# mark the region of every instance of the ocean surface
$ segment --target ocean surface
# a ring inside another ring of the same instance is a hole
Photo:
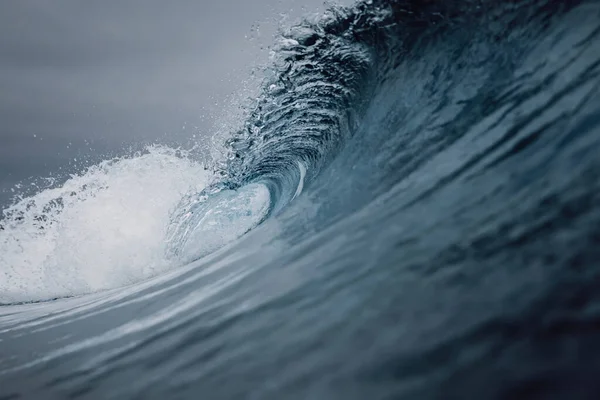
[[[23,399],[600,399],[600,3],[596,1],[455,1],[363,0],[348,8],[333,6],[321,16],[285,28],[275,41],[256,99],[245,108],[243,121],[210,144],[210,157],[196,157],[196,152],[157,145],[130,156],[111,159],[29,194],[17,186],[13,203],[2,211],[0,222],[0,400]]]

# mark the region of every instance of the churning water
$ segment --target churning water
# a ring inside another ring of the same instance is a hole
[[[206,166],[184,152],[157,146],[135,156],[106,161],[54,188],[20,199],[2,213],[0,236],[0,399],[41,398],[465,399],[600,399],[600,124],[600,3],[593,1],[449,1],[365,0],[349,8],[333,7],[320,18],[290,27],[279,37],[258,98],[243,124],[226,139],[226,157]]]

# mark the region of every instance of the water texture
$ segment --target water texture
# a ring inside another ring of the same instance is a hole
[[[277,39],[258,99],[242,125],[227,138],[225,156],[206,166],[184,152],[156,146],[134,156],[106,161],[59,186],[20,200],[2,212],[0,232],[0,399],[34,398],[385,399],[600,399],[600,144],[600,3],[593,1],[426,1],[364,0],[349,8],[333,7],[322,16],[287,28]]]

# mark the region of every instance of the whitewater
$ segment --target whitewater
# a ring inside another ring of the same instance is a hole
[[[350,7],[332,6],[323,14],[282,28],[274,40],[267,64],[261,72],[258,92],[225,134],[206,133],[205,154],[156,144],[136,153],[109,159],[31,194],[20,187],[0,218],[0,399],[36,398],[381,399],[595,399],[600,397],[600,263],[600,3],[593,1],[453,1],[363,0]]]
[[[10,303],[45,300],[84,294],[134,283],[168,270],[174,264],[165,258],[166,230],[169,220],[169,212],[187,191],[201,191],[209,182],[211,175],[202,165],[188,158],[183,152],[160,146],[151,147],[141,155],[105,161],[69,179],[59,187],[45,190],[33,196],[21,199],[3,211],[2,229],[0,235],[0,303]]]

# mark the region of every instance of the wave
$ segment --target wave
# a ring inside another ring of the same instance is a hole
[[[517,27],[528,21],[529,34],[534,34],[532,27],[538,20],[540,31],[553,11],[533,2],[486,2],[484,14],[481,1],[442,2],[434,1],[362,1],[351,7],[332,7],[316,21],[306,20],[282,32],[278,38],[271,54],[272,63],[266,70],[260,93],[242,128],[233,132],[225,143],[227,151],[225,158],[212,168],[220,179],[201,192],[186,196],[177,208],[169,231],[170,255],[191,261],[204,254],[181,249],[200,216],[190,220],[184,215],[202,214],[211,209],[202,203],[223,190],[234,191],[250,183],[263,185],[269,190],[270,204],[267,211],[255,220],[254,226],[279,213],[296,197],[299,184],[308,186],[333,159],[355,134],[374,98],[388,82],[397,81],[398,66],[408,60],[418,61],[426,52],[435,52],[434,47],[445,37],[456,37],[457,42],[443,51],[460,53],[465,37],[460,33],[468,23],[481,26],[497,24],[496,30],[487,28],[486,35],[494,39],[510,25]]]
[[[265,71],[259,95],[241,128],[231,133],[225,142],[226,156],[209,167],[211,173],[182,153],[165,147],[151,148],[145,155],[107,161],[69,180],[63,187],[46,191],[20,201],[4,211],[0,241],[3,245],[0,272],[4,275],[1,302],[36,300],[82,294],[132,283],[205,256],[231,242],[280,212],[320,175],[357,133],[375,99],[387,85],[397,81],[398,66],[422,59],[425,53],[436,53],[436,43],[444,42],[443,54],[458,53],[466,37],[460,33],[468,23],[480,26],[498,23],[497,32],[510,25],[517,27],[527,21],[528,34],[533,35],[533,20],[540,21],[537,29],[542,31],[552,11],[534,2],[487,2],[485,14],[479,1],[449,2],[365,1],[350,7],[332,7],[316,21],[305,20],[281,33],[272,52],[272,63]],[[127,193],[122,183],[141,174],[140,178]],[[169,190],[154,193],[149,187],[164,181]],[[373,147],[379,139],[362,137],[362,147]],[[487,29],[485,40],[496,39],[494,29]],[[136,208],[136,202],[149,203],[149,208]],[[448,44],[447,37],[456,37],[456,44]],[[495,57],[487,54],[484,63]],[[439,65],[430,73],[439,74]]]
[[[146,154],[109,161],[69,180],[63,188],[44,191],[5,210],[0,238],[14,237],[0,254],[0,271],[14,274],[3,303],[86,293],[160,275],[127,288],[57,301],[0,308],[0,343],[7,344],[5,362],[0,362],[0,393],[37,395],[46,392],[93,397],[196,397],[207,392],[210,398],[516,398],[530,392],[542,397],[571,398],[573,386],[595,399],[598,349],[591,337],[598,320],[598,244],[600,220],[600,32],[598,3],[581,1],[362,1],[349,8],[333,7],[321,17],[295,25],[280,34],[258,96],[241,127],[227,138],[225,157],[208,166],[167,148],[152,148]],[[31,270],[34,277],[19,280],[18,275]]]

